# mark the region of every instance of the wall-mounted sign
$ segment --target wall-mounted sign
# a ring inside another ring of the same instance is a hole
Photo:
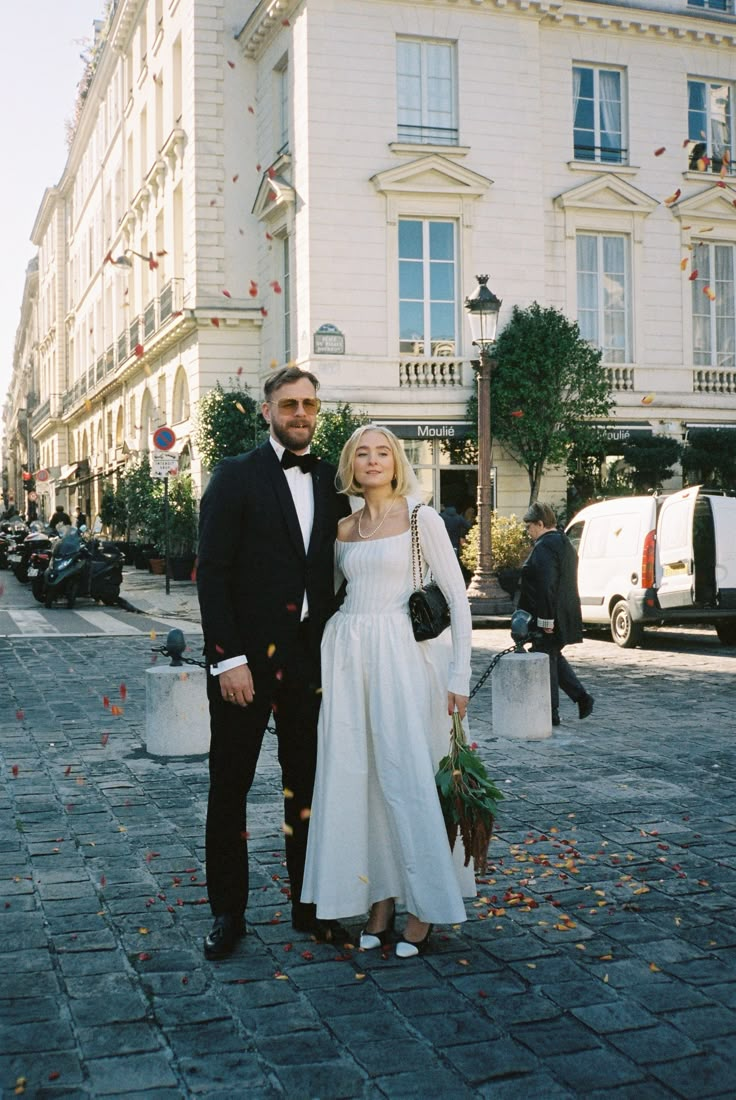
[[[338,330],[336,326],[331,324],[323,324],[314,334],[313,338],[315,355],[341,355],[345,354],[345,338],[343,333]]]
[[[411,421],[380,421],[383,425],[391,430],[397,437],[405,439],[424,439],[428,440],[437,439],[464,439],[468,437],[473,426],[470,422],[448,421],[425,421],[419,422]]]
[[[650,423],[619,423],[595,423],[590,425],[602,432],[608,442],[625,444],[634,438],[640,439],[644,437],[650,437],[654,434]]]
[[[44,468],[36,472],[35,477],[36,482],[44,482],[49,480],[50,474],[48,469]]]
[[[177,474],[179,461],[178,456],[163,452],[155,452],[150,455],[150,464],[151,478],[160,480]]]
[[[154,447],[161,451],[168,451],[173,447],[176,442],[176,436],[173,430],[167,426],[161,426],[154,431],[152,439]]]

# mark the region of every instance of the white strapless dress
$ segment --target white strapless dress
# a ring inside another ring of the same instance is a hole
[[[461,840],[450,851],[434,779],[439,760],[447,753],[451,720],[447,714],[447,690],[468,694],[471,624],[463,579],[440,516],[430,508],[419,510],[422,551],[451,606],[453,628],[431,642],[416,643],[406,607],[412,588],[410,533],[360,543],[336,542],[336,565],[348,582],[344,605],[328,622],[322,642],[323,697],[319,723],[317,768],[301,901],[316,903],[318,918],[334,919],[366,914],[373,902],[393,896],[420,920],[448,924],[466,920],[463,897],[476,895],[472,866],[463,868]]]

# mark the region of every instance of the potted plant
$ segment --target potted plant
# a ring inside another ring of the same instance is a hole
[[[514,596],[519,584],[522,565],[530,553],[531,545],[524,523],[514,515],[508,517],[500,516],[494,512],[491,518],[491,541],[493,566],[501,586],[510,596]],[[477,522],[465,538],[461,554],[461,562],[472,574],[476,568],[479,549],[479,528]]]
[[[170,575],[173,580],[190,580],[193,571],[196,553],[198,527],[197,518],[197,504],[191,476],[181,474],[171,479],[169,487],[169,563]]]

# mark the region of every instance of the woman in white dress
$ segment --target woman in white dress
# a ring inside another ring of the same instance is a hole
[[[317,771],[311,815],[302,900],[316,902],[318,918],[335,919],[370,913],[359,943],[364,950],[385,945],[392,932],[396,905],[401,902],[409,914],[395,953],[404,959],[425,952],[433,923],[452,924],[466,920],[463,897],[476,894],[472,869],[463,867],[461,842],[450,852],[434,778],[440,758],[448,752],[450,717],[455,710],[464,718],[468,700],[471,646],[471,619],[463,577],[441,517],[430,507],[419,508],[418,524],[423,562],[446,596],[451,612],[451,628],[437,639],[417,644],[407,610],[412,588],[410,513],[417,501],[417,482],[397,438],[383,426],[367,425],[358,429],[343,449],[338,471],[341,492],[363,498],[363,507],[340,522],[336,545],[336,575],[347,580],[346,600],[328,623],[322,641],[322,704],[319,723]]]

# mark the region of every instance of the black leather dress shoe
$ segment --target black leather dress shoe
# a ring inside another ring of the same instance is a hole
[[[579,719],[585,719],[592,713],[594,704],[594,697],[587,693],[585,693],[578,701]]]
[[[315,915],[293,910],[292,915],[292,927],[297,931],[309,934],[319,942],[332,943],[344,943],[350,941],[350,932],[336,920],[320,920]]]
[[[212,928],[204,940],[204,956],[209,960],[215,960],[226,957],[232,952],[238,939],[246,934],[245,921],[243,917],[236,917],[229,914],[225,914],[216,917]]]
[[[552,713],[551,722],[552,726],[560,726],[561,722],[559,710],[553,708]]]

